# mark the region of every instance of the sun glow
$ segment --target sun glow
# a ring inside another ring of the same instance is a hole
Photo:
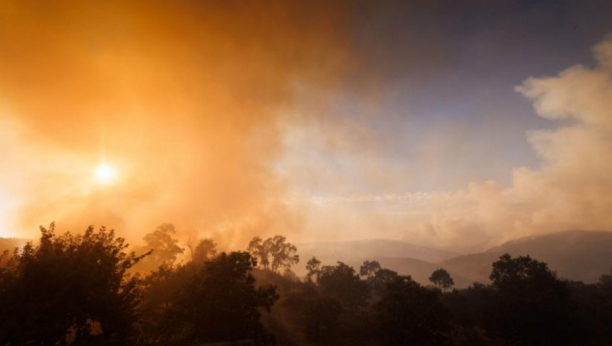
[[[105,184],[110,184],[116,179],[117,173],[116,169],[112,166],[105,163],[102,163],[96,168],[95,173],[95,177],[98,182]]]

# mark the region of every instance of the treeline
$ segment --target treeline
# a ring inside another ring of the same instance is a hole
[[[358,270],[341,262],[325,265],[313,257],[304,263],[309,274],[299,279],[290,269],[299,263],[298,249],[281,235],[266,239],[254,237],[245,251],[218,253],[213,239],[191,239],[185,249],[178,245],[173,225],[165,224],[145,236],[145,246],[130,251],[124,240],[108,230],[90,228],[80,235],[56,234],[54,227],[41,228],[41,240],[0,256],[0,345],[288,345],[612,345],[612,275],[602,275],[598,284],[562,281],[543,263],[529,257],[503,256],[493,263],[489,285],[477,283],[466,289],[454,290],[452,277],[443,269],[432,272],[430,286],[423,286],[411,278],[381,267],[376,261],[365,261]]]

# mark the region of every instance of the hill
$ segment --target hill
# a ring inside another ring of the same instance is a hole
[[[428,262],[410,258],[402,258],[384,257],[374,257],[371,259],[379,262],[383,268],[391,269],[403,275],[411,275],[413,279],[422,284],[427,285],[431,284],[429,278],[434,271],[440,268],[444,268],[440,264]],[[453,279],[456,287],[467,287],[474,282],[470,278],[466,277],[461,273],[456,272],[447,268],[445,268],[449,273]]]
[[[301,244],[297,245],[301,260],[299,264],[293,269],[297,275],[302,276],[306,274],[305,265],[308,260],[314,256],[321,261],[323,265],[334,265],[337,261],[341,261],[352,266],[358,271],[362,263],[366,260],[377,260],[382,267],[394,270],[403,275],[412,275],[414,279],[424,284],[428,284],[428,278],[434,270],[439,268],[438,262],[448,258],[454,257],[458,254],[452,252],[393,240],[374,239],[368,240]]]
[[[582,231],[574,230],[521,238],[505,243],[481,253],[460,256],[442,261],[441,266],[472,280],[486,283],[491,270],[491,263],[498,259],[503,253],[508,253],[513,256],[528,255],[535,259],[548,263],[550,269],[557,272],[558,276],[565,279],[582,281],[586,283],[596,282],[601,275],[609,272],[612,267],[612,232],[602,231]]]
[[[384,256],[390,257],[411,258],[429,262],[437,262],[457,256],[457,253],[429,247],[422,246],[395,240],[376,239],[364,240],[333,242],[307,243],[297,245],[302,259],[312,258],[312,256],[321,257],[333,257],[339,260],[346,260],[355,256],[361,257]]]

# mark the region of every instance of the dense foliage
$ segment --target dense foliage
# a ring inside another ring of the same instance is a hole
[[[127,271],[141,258],[126,252],[127,245],[122,238],[116,238],[113,232],[102,228],[97,231],[90,227],[81,235],[66,234],[57,236],[53,224],[48,228],[41,228],[41,238],[38,244],[29,243],[14,253],[12,258],[0,272],[0,344],[23,345],[32,344],[53,345],[71,340],[85,344],[101,343],[123,345],[128,341],[133,331],[132,326],[136,319],[137,292],[136,278],[128,276]]]
[[[279,235],[274,236],[274,237],[263,240],[259,237],[254,237],[250,242],[248,246],[247,251],[251,253],[253,257],[257,258],[262,268],[276,272],[281,268],[289,268],[293,265],[299,263],[299,257],[296,246],[286,241],[286,237]]]
[[[406,345],[612,345],[612,273],[602,275],[598,284],[562,281],[544,263],[528,257],[504,255],[492,264],[491,284],[476,283],[465,289],[451,289],[454,279],[442,268],[433,272],[430,279],[433,285],[423,286],[412,279],[385,268],[375,261],[367,261],[357,270],[344,263],[327,266],[314,257],[305,264],[309,275],[301,279],[287,268],[297,260],[296,248],[280,236],[264,241],[256,237],[249,245],[250,252],[217,252],[216,243],[210,238],[192,243],[190,259],[180,258],[182,251],[172,225],[163,225],[145,237],[140,257],[127,251],[127,244],[112,231],[88,229],[81,235],[56,235],[53,224],[49,229],[42,228],[40,241],[0,256],[0,345],[201,345],[205,344],[226,345]],[[130,275],[142,258],[158,266],[139,275]],[[256,266],[261,259],[267,260],[267,265]],[[286,267],[283,276],[277,270]]]

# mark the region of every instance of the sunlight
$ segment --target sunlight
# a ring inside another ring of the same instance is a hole
[[[95,177],[98,182],[105,184],[110,184],[116,179],[117,173],[116,169],[112,166],[105,163],[102,163],[96,168],[95,173]]]

